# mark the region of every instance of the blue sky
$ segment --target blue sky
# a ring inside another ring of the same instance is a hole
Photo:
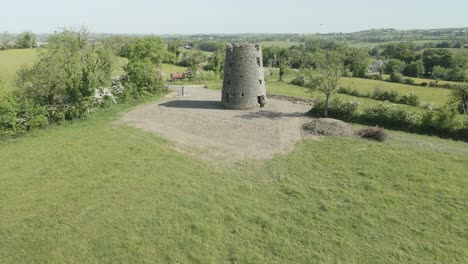
[[[346,1],[342,0],[291,0],[287,1],[269,0],[200,0],[196,1],[182,0],[175,1],[145,0],[67,0],[37,0],[9,1],[5,0],[1,5],[0,18],[0,32],[8,31],[14,33],[30,30],[36,33],[49,33],[61,27],[76,27],[85,24],[91,32],[102,33],[170,34],[175,33],[193,34],[198,33],[307,33],[350,32],[375,28],[419,29],[457,27],[468,27],[468,0],[447,0],[443,1],[425,0],[393,0],[389,1],[367,0]]]

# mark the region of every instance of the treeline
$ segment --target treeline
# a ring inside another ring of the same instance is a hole
[[[40,53],[38,60],[32,66],[21,69],[17,75],[16,88],[13,92],[0,94],[0,137],[13,136],[47,126],[84,118],[91,113],[100,109],[109,107],[113,104],[133,100],[137,100],[147,95],[161,93],[164,89],[164,81],[158,68],[165,55],[165,45],[160,38],[144,38],[129,42],[125,46],[129,62],[125,67],[126,75],[122,77],[112,78],[116,57],[111,46],[104,42],[97,42],[89,39],[88,33],[84,28],[77,31],[63,30],[49,37],[47,49]]]
[[[400,43],[398,44],[388,44],[383,50],[371,55],[375,55],[377,57],[381,57],[386,60],[383,70],[385,73],[390,74],[399,73],[411,77],[424,77],[433,78],[437,81],[442,80],[462,82],[466,81],[468,78],[468,60],[464,56],[453,54],[449,49],[428,49],[423,51],[422,53],[417,51],[416,46],[412,43]]]
[[[39,39],[34,33],[30,32],[25,32],[15,37],[17,38],[13,38],[10,34],[5,33],[0,36],[0,50],[13,49],[35,48],[39,47]]]
[[[365,50],[347,46],[347,45],[323,39],[313,38],[309,38],[302,44],[288,48],[282,48],[275,46],[263,48],[263,64],[266,66],[279,68],[279,76],[281,81],[288,68],[298,69],[309,68],[315,68],[317,60],[317,56],[321,56],[324,51],[339,50],[344,54],[344,63],[350,74],[355,77],[365,77],[369,66],[369,56]],[[297,79],[295,84],[301,85],[301,78],[300,75]]]

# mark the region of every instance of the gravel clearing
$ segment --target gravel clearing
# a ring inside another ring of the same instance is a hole
[[[193,86],[186,86],[182,95],[180,86],[173,86],[169,88],[172,93],[162,100],[139,106],[131,111],[124,114],[122,118],[123,122],[148,131],[154,132],[173,141],[177,149],[210,160],[221,160],[229,163],[244,159],[262,160],[271,158],[276,154],[291,151],[302,136],[302,127],[310,119],[305,116],[306,112],[310,110],[311,106],[304,104],[297,104],[287,101],[267,98],[267,107],[250,110],[232,110],[224,109],[220,102],[221,92]]]

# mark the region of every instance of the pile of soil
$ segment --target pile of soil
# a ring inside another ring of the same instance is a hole
[[[344,122],[339,120],[327,118],[322,118],[318,119],[314,119],[310,122],[303,125],[303,128],[306,133],[311,134],[317,136],[350,136],[354,134],[352,127]]]

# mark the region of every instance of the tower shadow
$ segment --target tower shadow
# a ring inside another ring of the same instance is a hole
[[[198,109],[225,109],[219,101],[194,100],[173,100],[175,101],[171,101],[159,104],[159,106],[169,107],[174,108],[179,108]]]

